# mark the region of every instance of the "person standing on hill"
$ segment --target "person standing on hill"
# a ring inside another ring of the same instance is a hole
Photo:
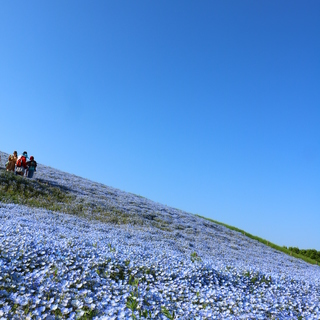
[[[16,162],[16,175],[20,175],[23,176],[25,172],[25,169],[27,169],[27,158],[29,158],[27,153],[25,150],[22,155],[20,155]]]
[[[34,159],[34,157],[32,156],[30,156],[30,161],[28,161],[26,162],[27,166],[26,175],[28,178],[32,178],[35,171],[36,171],[37,163]]]
[[[7,171],[11,171],[14,172],[15,170],[15,166],[17,159],[17,151],[14,151],[12,156],[11,154],[10,157],[9,155],[8,161],[6,165],[6,167]]]

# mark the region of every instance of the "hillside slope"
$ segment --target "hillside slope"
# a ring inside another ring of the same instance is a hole
[[[0,239],[0,318],[91,319],[131,319],[133,313],[143,318],[162,319],[173,317],[180,319],[237,319],[320,318],[320,268],[283,254],[241,234],[188,213],[159,204],[139,196],[125,192],[41,165],[34,179],[15,178],[1,170]],[[6,154],[2,153],[2,167]]]

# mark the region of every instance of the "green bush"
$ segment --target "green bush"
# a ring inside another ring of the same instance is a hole
[[[289,247],[290,252],[291,251],[299,254],[309,258],[315,260],[320,263],[320,251],[318,251],[314,249],[301,249],[294,247]]]

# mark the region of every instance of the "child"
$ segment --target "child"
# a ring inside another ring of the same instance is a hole
[[[36,171],[37,163],[34,159],[34,157],[32,156],[30,156],[30,161],[27,161],[27,168],[26,175],[28,178],[32,178],[35,171]]]

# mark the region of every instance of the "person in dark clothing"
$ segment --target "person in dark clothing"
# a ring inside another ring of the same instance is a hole
[[[35,161],[33,156],[30,156],[30,160],[26,162],[27,166],[26,175],[28,178],[32,178],[35,171],[36,171],[37,163],[36,161]]]

